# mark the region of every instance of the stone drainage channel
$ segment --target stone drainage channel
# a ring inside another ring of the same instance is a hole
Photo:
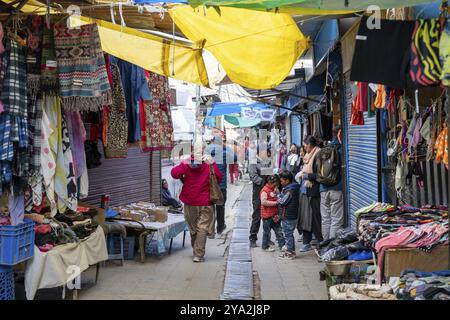
[[[249,237],[249,225],[252,209],[251,200],[252,196],[251,185],[245,186],[235,204],[236,208],[235,210],[234,227],[232,233],[227,260],[225,278],[223,292],[220,298],[223,300],[251,300],[255,297],[253,276],[252,259]]]

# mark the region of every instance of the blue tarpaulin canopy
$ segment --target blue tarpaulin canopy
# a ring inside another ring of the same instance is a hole
[[[217,116],[235,114],[240,114],[242,110],[242,108],[251,108],[255,110],[268,108],[269,107],[265,104],[261,103],[247,103],[243,102],[245,103],[213,103],[212,106],[211,110],[206,115],[212,117]]]
[[[237,126],[241,128],[252,127],[256,126],[261,123],[261,120],[259,119],[246,119],[239,117],[238,117],[226,115],[224,117],[225,121],[233,125]]]

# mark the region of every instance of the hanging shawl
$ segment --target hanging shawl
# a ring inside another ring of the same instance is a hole
[[[41,91],[48,94],[55,95],[59,93],[59,85],[57,65],[55,47],[53,31],[51,28],[44,28],[43,33],[42,47],[41,70],[41,74],[40,81]]]
[[[127,145],[128,123],[126,116],[126,105],[124,91],[122,85],[119,67],[115,64],[110,64],[112,79],[113,100],[108,109],[107,130],[107,143],[105,146],[105,158],[126,158],[128,150]]]
[[[64,161],[65,175],[67,183],[66,185],[67,191],[67,198],[63,199],[65,203],[58,206],[63,208],[60,212],[64,212],[64,209],[66,207],[73,211],[77,211],[77,183],[75,174],[73,154],[72,155],[71,143],[69,135],[66,116],[63,112],[61,115],[61,123],[62,133],[61,144]]]
[[[150,72],[146,72],[148,79],[148,85],[151,91],[152,96],[152,100],[145,102],[146,122],[146,147],[143,151],[166,150],[171,150],[173,147],[172,135],[173,129],[170,111],[170,91],[167,78],[163,76]]]
[[[105,61],[101,47],[97,24],[89,24],[81,26],[77,29],[69,29],[64,25],[55,25],[54,30],[55,44],[60,86],[60,94],[62,98],[62,104],[65,109],[76,111],[98,111],[103,109],[103,106],[109,104],[111,100],[111,89],[106,70]]]
[[[70,145],[72,153],[74,172],[76,178],[80,178],[86,169],[86,162],[84,144],[86,140],[86,132],[81,116],[79,112],[66,111],[66,116],[67,126],[69,137]]]
[[[27,86],[29,95],[33,98],[35,98],[40,90],[41,59],[42,57],[42,45],[43,17],[35,15],[37,16],[29,16],[27,22],[27,30],[28,34],[27,41],[28,48],[27,49]]]
[[[4,111],[0,116],[0,171],[3,185],[14,185],[13,193],[21,193],[26,185],[25,179],[28,174],[29,165],[28,152],[27,104],[28,102],[26,84],[27,83],[25,54],[21,47],[15,41],[7,39],[6,44],[6,50],[2,64],[0,78],[2,82],[0,98],[4,107]]]
[[[29,123],[28,127],[29,141],[30,170],[29,172],[28,183],[31,188],[32,199],[31,204],[38,207],[42,202],[42,194],[43,190],[42,187],[43,179],[41,165],[41,147],[42,115],[42,105],[41,107],[42,100],[30,97],[29,98],[29,106],[28,115]],[[29,209],[29,204],[26,208]]]
[[[55,134],[56,124],[53,120],[54,116],[49,116],[55,114],[56,98],[55,96],[45,96],[44,94],[42,108],[42,125],[41,156],[41,164],[44,184],[47,197],[50,204],[52,216],[56,215],[57,211],[57,206],[55,196],[55,184],[56,162],[56,156],[51,147],[51,137]]]

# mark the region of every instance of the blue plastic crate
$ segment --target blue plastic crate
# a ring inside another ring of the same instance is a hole
[[[125,260],[134,260],[135,256],[135,237],[133,236],[129,236],[123,239],[124,242],[123,247],[123,255]],[[108,236],[107,242],[108,248],[108,254],[113,255],[120,254],[120,246],[121,236],[117,235],[113,235],[111,234],[109,235]]]
[[[0,226],[0,265],[15,265],[24,261],[34,256],[35,236],[34,228],[35,224],[31,219],[24,219],[24,223],[16,226]]]
[[[12,266],[8,266],[0,265],[0,300],[15,300],[15,291],[14,274]]]

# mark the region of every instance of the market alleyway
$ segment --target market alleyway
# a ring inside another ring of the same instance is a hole
[[[137,261],[125,261],[124,266],[108,263],[106,267],[101,269],[97,285],[93,286],[87,283],[79,293],[78,299],[116,299],[120,300],[149,299],[197,299],[201,300],[220,299],[223,291],[229,245],[235,216],[240,206],[251,207],[251,185],[245,182],[241,182],[237,186],[229,185],[226,219],[228,230],[222,237],[214,239],[208,239],[206,262],[199,264],[192,263],[192,252],[188,235],[186,239],[186,247],[182,248],[182,234],[174,239],[172,254],[160,256],[148,256],[144,264]],[[254,281],[261,286],[255,290],[256,298],[265,299],[327,299],[325,284],[319,281],[319,272],[324,266],[318,263],[314,253],[300,255],[295,261],[281,261],[277,258],[278,252],[269,253],[263,252],[259,247],[252,250],[252,268],[258,275],[259,281]],[[86,275],[82,281],[93,277]],[[258,246],[262,237],[262,232],[260,232]]]

